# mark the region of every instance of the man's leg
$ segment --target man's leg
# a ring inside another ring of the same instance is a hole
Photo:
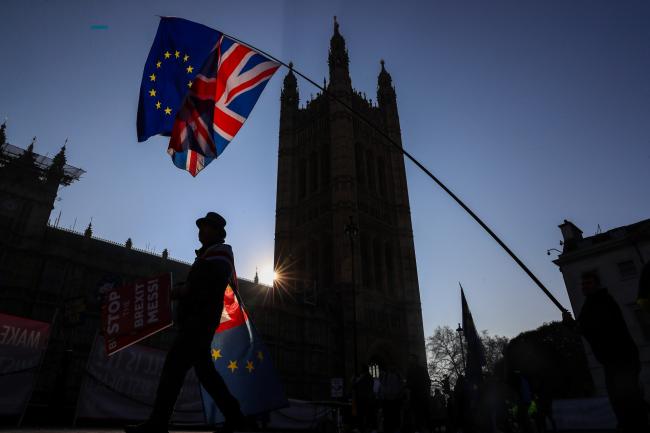
[[[242,421],[244,418],[240,409],[239,403],[231,394],[221,376],[215,369],[210,353],[211,334],[209,339],[202,341],[194,362],[195,371],[198,379],[208,393],[212,398],[228,422],[235,423]]]
[[[639,385],[639,370],[633,366],[628,367],[606,368],[605,371],[606,385],[609,397],[610,403],[617,417],[619,425],[619,429],[624,432],[648,432],[647,412],[641,389]]]
[[[183,384],[187,372],[191,366],[193,361],[192,356],[193,352],[192,347],[196,343],[190,334],[181,331],[176,337],[166,357],[162,371],[154,404],[153,410],[150,416],[150,422],[157,424],[167,425],[172,414],[174,406]]]
[[[159,382],[153,409],[148,420],[143,423],[136,425],[130,425],[125,427],[125,433],[166,433],[176,400],[182,386],[187,371],[190,367],[192,362],[190,349],[192,345],[190,336],[181,332],[176,337],[166,357]]]

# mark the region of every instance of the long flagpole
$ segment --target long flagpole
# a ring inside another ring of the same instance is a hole
[[[508,254],[535,283],[563,314],[568,312],[545,286],[519,258],[469,207],[432,173],[422,164],[401,146],[392,139],[389,135],[379,128],[362,114],[357,112],[348,104],[340,99],[335,95],[327,91],[327,89],[294,68],[293,65],[289,65],[266,52],[256,47],[246,43],[231,35],[222,33],[227,37],[258,52],[291,70],[304,79],[319,89],[326,95],[339,103],[359,119],[373,129],[390,143],[400,152],[418,167],[440,187],[480,225]]]

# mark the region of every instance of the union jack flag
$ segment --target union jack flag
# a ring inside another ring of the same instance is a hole
[[[220,155],[242,126],[269,80],[280,65],[246,46],[236,42],[222,34],[201,69],[194,79],[174,122],[168,152],[177,167],[187,170],[192,176],[196,176],[201,170]]]

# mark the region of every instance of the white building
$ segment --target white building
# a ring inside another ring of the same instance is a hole
[[[643,265],[650,260],[650,218],[634,224],[613,229],[606,232],[583,238],[581,229],[566,219],[560,227],[563,237],[563,251],[554,262],[559,267],[564,279],[574,316],[578,316],[584,302],[584,296],[581,289],[581,274],[589,270],[597,270],[602,284],[619,304],[628,328],[639,350],[642,367],[641,378],[646,398],[650,398],[650,313],[642,310],[636,303],[639,279]],[[606,395],[603,369],[601,365],[594,357],[588,343],[583,339],[594,384],[598,395]]]

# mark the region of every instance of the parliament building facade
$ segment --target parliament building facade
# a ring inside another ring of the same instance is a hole
[[[279,277],[273,288],[240,278],[240,292],[275,362],[290,398],[313,400],[332,399],[331,384],[342,380],[349,390],[350,379],[367,364],[375,369],[393,367],[405,374],[410,354],[425,364],[425,346],[413,238],[403,156],[398,149],[328,96],[321,94],[300,107],[296,78],[291,70],[284,79],[281,102],[275,245],[275,266]],[[183,281],[191,264],[169,258],[166,250],[160,255],[134,248],[130,239],[120,243],[95,237],[90,224],[81,232],[58,227],[53,210],[59,188],[79,180],[84,171],[66,164],[65,147],[52,159],[35,153],[32,143],[26,150],[6,142],[3,124],[0,138],[0,312],[53,323],[53,331],[27,415],[37,416],[48,408],[64,416],[73,414],[89,351],[99,327],[99,292],[105,284],[121,284],[142,277],[171,272],[175,281]],[[364,116],[401,146],[401,137],[395,90],[382,62],[375,105],[352,88],[344,39],[336,23],[329,53],[330,78],[326,91]],[[144,343],[163,348],[170,344],[174,329],[155,335]]]

